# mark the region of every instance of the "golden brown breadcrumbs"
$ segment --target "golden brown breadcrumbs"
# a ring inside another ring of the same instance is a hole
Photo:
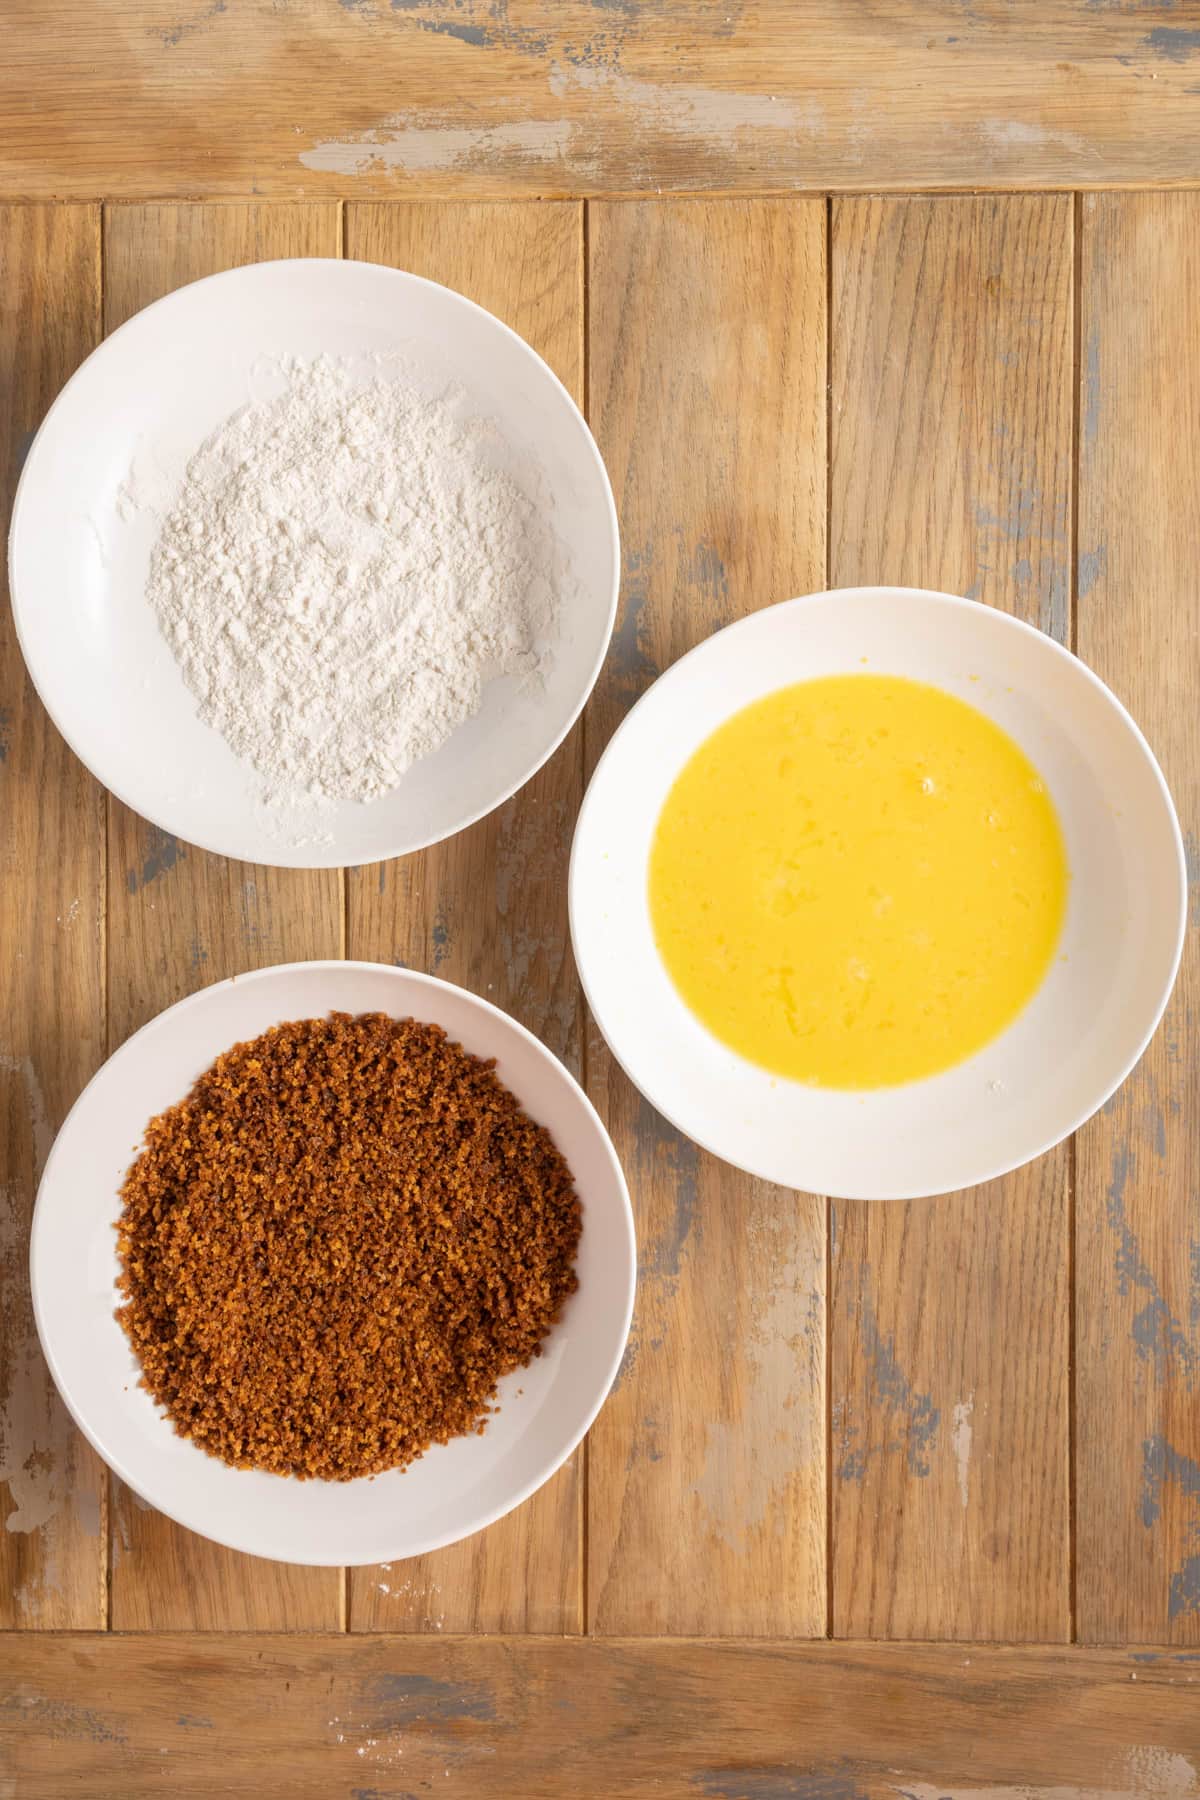
[[[581,1211],[569,1169],[545,1129],[532,1122],[486,1062],[468,1054],[435,1026],[384,1015],[335,1015],[283,1024],[221,1056],[185,1100],[149,1123],[144,1147],[126,1177],[118,1231],[124,1300],[117,1314],[141,1362],[144,1384],[183,1434],[232,1464],[339,1481],[405,1465],[433,1443],[482,1429],[500,1378],[533,1358],[576,1282],[573,1265],[581,1230]]]

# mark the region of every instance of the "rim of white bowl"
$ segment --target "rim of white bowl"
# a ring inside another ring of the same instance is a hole
[[[56,729],[90,774],[123,804],[161,830],[189,844],[232,861],[249,862],[207,837],[178,833],[165,816],[149,809],[127,792],[104,781],[84,755],[47,694],[43,679],[49,665],[37,666],[22,626],[22,608],[15,576],[14,555],[25,489],[38,445],[63,401],[87,368],[108,354],[110,346],[140,323],[145,315],[176,303],[181,294],[218,283],[234,282],[264,268],[284,270],[316,264],[339,269],[367,269],[381,277],[440,291],[461,306],[486,318],[525,353],[558,391],[583,430],[586,446],[600,477],[613,549],[613,575],[605,628],[590,673],[560,731],[522,777],[504,789],[488,805],[465,813],[445,830],[416,844],[387,847],[372,859],[384,861],[433,847],[486,817],[523,788],[553,756],[573,728],[592,693],[610,647],[619,602],[621,569],[619,521],[609,475],[594,435],[584,413],[557,374],[528,341],[496,315],[457,290],[426,277],[357,258],[314,257],[270,259],[223,270],[182,285],[138,311],[102,339],[60,388],[29,445],[17,484],[9,526],[7,556],[11,608],[18,644],[35,691]],[[314,869],[349,867],[334,851],[306,845],[306,861],[276,862],[277,844],[265,843],[257,860],[264,866]]]
[[[780,1186],[778,1174],[748,1161],[733,1161],[710,1136],[692,1130],[663,1105],[651,1087],[640,1083],[623,1060],[606,1025],[604,1009],[588,979],[576,929],[577,857],[584,821],[605,763],[635,714],[694,657],[706,651],[721,638],[751,626],[766,614],[801,609],[834,598],[870,594],[929,600],[952,610],[973,609],[986,614],[1007,629],[1038,639],[1047,650],[1082,674],[1128,727],[1149,764],[1166,805],[1176,856],[1176,933],[1169,974],[1147,1030],[1113,1082],[1074,1121],[1026,1155],[987,1167],[968,1181],[951,1188],[898,1187],[886,1192],[832,1192],[828,1187],[812,1191],[791,1183],[795,1192],[817,1192],[831,1199],[889,1202],[931,1198],[974,1189],[1032,1163],[1079,1130],[1117,1092],[1138,1064],[1158,1029],[1175,985],[1187,936],[1188,890],[1185,846],[1173,797],[1161,767],[1143,732],[1121,700],[1083,660],[1033,624],[980,602],[937,590],[879,584],[859,584],[793,597],[743,616],[693,646],[657,678],[623,718],[598,760],[577,816],[568,870],[568,914],[574,958],[585,1000],[612,1055],[629,1080],[675,1129],[722,1162]]]
[[[610,1394],[627,1347],[637,1289],[637,1238],[631,1198],[624,1172],[609,1133],[585,1090],[563,1063],[525,1026],[492,1002],[436,975],[359,960],[324,959],[273,965],[211,983],[167,1007],[130,1036],[95,1072],[70,1108],[56,1134],[41,1175],[31,1223],[29,1261],[32,1306],[39,1342],[57,1391],[78,1429],[110,1470],[149,1505],[184,1528],[235,1551],[271,1561],[297,1561],[227,1535],[216,1537],[203,1524],[147,1493],[79,1411],[62,1380],[41,1314],[38,1264],[49,1217],[48,1191],[51,1174],[71,1119],[91,1087],[110,1066],[127,1057],[133,1046],[211,992],[271,977],[308,971],[334,972],[349,969],[412,980],[433,990],[448,990],[501,1021],[528,1044],[572,1087],[596,1126],[619,1193],[630,1259],[630,1276],[624,1300],[620,1342],[595,1399],[566,1447],[547,1460],[530,1480],[502,1506],[488,1511],[468,1533],[433,1534],[402,1550],[405,1556],[424,1555],[476,1535],[525,1503],[565,1464],[585,1437]],[[337,1557],[310,1556],[299,1566],[322,1567],[365,1566]],[[163,1431],[174,1429],[167,1417],[159,1415]]]

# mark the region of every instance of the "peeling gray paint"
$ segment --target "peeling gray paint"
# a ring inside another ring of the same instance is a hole
[[[1125,1295],[1134,1287],[1147,1295],[1147,1302],[1132,1321],[1131,1336],[1140,1357],[1153,1365],[1157,1376],[1164,1379],[1172,1363],[1180,1370],[1189,1389],[1200,1372],[1200,1347],[1184,1324],[1172,1312],[1153,1273],[1142,1256],[1140,1245],[1125,1213],[1124,1194],[1136,1159],[1129,1143],[1118,1143],[1114,1149],[1109,1187],[1106,1196],[1106,1218],[1117,1239],[1115,1266],[1119,1293]],[[1165,1153],[1165,1121],[1156,1114],[1155,1131],[1159,1155]]]
[[[625,1381],[635,1368],[640,1352],[641,1346],[638,1317],[635,1311],[629,1334],[612,1386],[612,1394],[619,1392]],[[626,1468],[632,1467],[632,1451],[631,1459]]]
[[[125,1733],[106,1722],[97,1712],[70,1702],[28,1692],[22,1693],[10,1691],[0,1698],[0,1720],[19,1725],[27,1732],[32,1729],[53,1740],[75,1741],[126,1746],[129,1741]]]
[[[705,597],[716,600],[728,598],[728,578],[723,560],[714,546],[706,540],[701,540],[693,546],[684,563],[684,575],[688,584],[701,590]]]
[[[653,555],[648,546],[640,551],[627,551],[624,558],[624,603],[611,641],[610,664],[618,694],[623,702],[631,706],[661,673],[656,661],[648,652],[644,621],[648,598],[648,577]]]
[[[685,1249],[697,1241],[700,1234],[699,1199],[700,1151],[696,1145],[679,1132],[639,1093],[633,1129],[634,1150],[631,1183],[636,1198],[640,1186],[669,1184],[672,1208],[665,1228],[639,1248],[639,1293],[653,1280],[659,1295],[668,1298],[673,1294],[681,1273]],[[642,1347],[642,1307],[639,1301],[613,1388],[617,1391],[635,1367]],[[661,1347],[661,1338],[650,1341],[652,1351]]]
[[[425,31],[447,36],[469,45],[480,47],[487,46],[490,41],[489,32],[481,25],[459,22],[452,20],[441,20],[417,18],[415,22]],[[347,0],[340,0],[343,5],[347,4]]]
[[[1078,559],[1077,593],[1081,600],[1086,598],[1106,571],[1107,555],[1107,546],[1102,544],[1095,549],[1081,552]]]
[[[648,1244],[640,1261],[643,1276],[676,1280],[680,1274],[683,1252],[696,1224],[699,1193],[699,1148],[658,1113],[644,1097],[639,1095],[635,1134],[635,1159],[644,1179],[667,1180],[673,1187],[673,1208],[667,1230]]]
[[[835,1470],[839,1480],[862,1481],[872,1460],[881,1455],[902,1451],[909,1474],[922,1478],[930,1475],[930,1455],[936,1446],[941,1414],[930,1393],[917,1391],[900,1366],[892,1337],[883,1336],[865,1290],[870,1273],[865,1267],[860,1271],[858,1300],[852,1309],[857,1319],[869,1386],[868,1403],[872,1411],[879,1409],[890,1416],[898,1428],[895,1435],[868,1446],[858,1443],[859,1427],[846,1423],[843,1411],[840,1439],[842,1454]]]
[[[431,931],[432,963],[435,972],[441,968],[449,956],[451,948],[451,934],[449,920],[444,903],[439,902]]]
[[[1180,1568],[1172,1574],[1168,1595],[1168,1615],[1171,1620],[1184,1615],[1200,1611],[1200,1555],[1193,1555],[1186,1558]]]
[[[1163,1488],[1169,1483],[1175,1486],[1186,1499],[1200,1503],[1200,1463],[1175,1449],[1160,1432],[1143,1442],[1143,1489],[1140,1506],[1141,1523],[1148,1530],[1153,1528],[1160,1520]],[[1200,1552],[1187,1555],[1171,1576],[1168,1593],[1168,1615],[1171,1620],[1200,1610]],[[1188,1528],[1188,1537],[1200,1543],[1200,1517],[1199,1513]]]
[[[1041,490],[1033,485],[1018,483],[1012,495],[1011,502],[1006,511],[998,513],[981,503],[975,506],[975,522],[982,528],[996,531],[1005,538],[1015,542],[1020,542],[1032,538]],[[1061,534],[1053,528],[1049,534],[1055,538]]]
[[[445,1721],[463,1719],[491,1721],[497,1716],[492,1692],[483,1683],[442,1680],[415,1673],[386,1672],[367,1678],[361,1691],[361,1704],[379,1713],[386,1713],[388,1722],[392,1727],[425,1720]]]
[[[147,851],[140,873],[134,869],[128,870],[126,879],[128,892],[132,895],[175,868],[176,864],[186,856],[186,847],[172,835],[152,826],[148,828]]]
[[[544,57],[550,47],[550,39],[544,34],[513,23],[510,18],[508,0],[468,0],[465,6],[458,0],[452,9],[434,0],[390,0],[392,13],[403,14],[407,21],[423,31],[452,38],[471,47],[497,47],[512,50],[533,57]],[[365,5],[369,0],[340,0],[343,5]]]
[[[17,439],[15,449],[15,465],[14,474],[19,477],[37,433],[37,427],[32,427],[20,433]]]
[[[1200,29],[1165,26],[1156,26],[1142,40],[1142,45],[1149,53],[1177,63],[1184,63],[1194,54],[1200,53]]]
[[[906,1461],[911,1474],[927,1477],[929,1471],[928,1455],[935,1443],[941,1411],[934,1405],[930,1393],[917,1393],[896,1360],[893,1338],[882,1337],[872,1313],[867,1312],[862,1321],[863,1344],[877,1397],[889,1410],[902,1414],[906,1425]]]
[[[1185,834],[1184,842],[1187,876],[1189,883],[1195,883],[1200,880],[1200,842],[1194,834],[1189,832]]]
[[[617,68],[620,62],[624,38],[623,29],[615,32],[603,32],[578,44],[563,42],[561,53],[564,62],[572,68],[590,69]],[[715,35],[724,35],[719,29]]]
[[[1153,1529],[1161,1515],[1161,1496],[1164,1485],[1169,1482],[1177,1486],[1185,1497],[1200,1500],[1200,1464],[1175,1449],[1160,1432],[1143,1441],[1143,1489],[1140,1507],[1141,1522],[1146,1529]]]
[[[213,0],[213,4],[196,19],[178,22],[158,33],[163,44],[166,48],[174,48],[181,42],[199,32],[207,24],[227,10],[226,0]]]
[[[804,1767],[792,1765],[757,1765],[702,1769],[690,1777],[691,1785],[714,1800],[870,1800],[851,1767]]]
[[[1070,585],[1067,569],[1057,564],[1051,568],[1040,611],[1040,624],[1045,633],[1061,643],[1066,644],[1069,629],[1070,607]]]

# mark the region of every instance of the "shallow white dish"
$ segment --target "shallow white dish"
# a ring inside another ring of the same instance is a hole
[[[1139,1058],[1161,1017],[1178,968],[1186,916],[1186,874],[1179,825],[1161,771],[1135,723],[1098,677],[1051,639],[1001,612],[955,597],[911,589],[855,588],[797,599],[754,613],[700,644],[657,681],[618,730],[596,769],[579,817],[570,870],[570,914],[576,960],[589,1004],[612,1051],[636,1085],[676,1127],[725,1160],[783,1185],[845,1198],[911,1198],[967,1187],[1017,1167],[1063,1139],[1104,1103]],[[939,1076],[894,1088],[851,1093],[806,1086],[757,1069],[718,1042],[684,1005],[657,954],[647,903],[647,859],[656,821],[674,779],[701,742],[730,714],[781,686],[820,676],[868,670],[931,682],[976,706],[1012,735],[1046,778],[1064,827],[1072,879],[1060,953],[1035,998],[1007,1031],[967,1061]]]
[[[425,1553],[477,1532],[525,1500],[560,1467],[584,1436],[610,1388],[628,1336],[635,1284],[635,1231],[626,1184],[610,1140],[589,1101],[563,1066],[524,1028],[485,1001],[434,977],[367,963],[319,962],[278,966],[213,985],[160,1014],[109,1059],[76,1102],[50,1152],[38,1195],[31,1240],[31,1282],[38,1332],[52,1375],[75,1421],[103,1459],[134,1491],[179,1523],[233,1549],[288,1562],[319,1565],[378,1563]],[[118,1190],[150,1117],[179,1100],[221,1051],[284,1020],[325,1015],[331,1010],[378,1011],[436,1022],[474,1054],[497,1059],[497,1074],[550,1132],[573,1172],[584,1209],[576,1291],[534,1362],[501,1382],[500,1409],[482,1434],[434,1447],[406,1470],[345,1483],[298,1480],[231,1468],[176,1434],[138,1381],[138,1366],[116,1318]]]
[[[530,346],[488,312],[438,284],[372,263],[309,259],[254,264],[178,289],[135,316],[91,354],[54,403],[28,455],[12,514],[10,565],[15,623],[32,679],[57,728],[98,779],[148,820],[196,845],[237,858],[287,866],[343,866],[402,855],[448,836],[500,804],[538,769],[566,735],[591,690],[612,633],[619,572],[617,521],[607,474],[587,425],[564,387]],[[494,421],[504,442],[536,466],[573,574],[545,686],[493,681],[480,711],[387,795],[370,804],[342,803],[320,817],[263,809],[257,780],[213,728],[203,724],[143,593],[162,506],[171,501],[190,456],[219,425],[254,396],[279,387],[270,375],[282,354],[352,359],[397,355],[433,388],[462,384],[464,412]],[[132,471],[154,503],[129,515],[120,494]]]

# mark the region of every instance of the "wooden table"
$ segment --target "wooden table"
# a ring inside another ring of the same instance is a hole
[[[177,283],[258,257],[347,254],[419,271],[468,292],[530,338],[586,408],[614,480],[624,539],[623,606],[613,649],[581,729],[513,803],[443,847],[379,867],[304,874],[224,862],[161,834],[101,791],[65,748],[31,692],[6,614],[0,645],[0,1279],[0,1795],[514,1796],[681,1796],[744,1800],[1131,1795],[1184,1800],[1200,1795],[1200,992],[1195,929],[1168,1018],[1135,1076],[1074,1141],[992,1187],[925,1203],[851,1206],[755,1183],[697,1152],[630,1090],[585,1017],[566,939],[565,860],[584,781],[622,713],[688,645],[747,610],[821,586],[877,580],[949,588],[1020,614],[1078,650],[1132,708],[1164,763],[1200,865],[1200,193],[1200,6],[1121,0],[805,0],[570,0],[7,0],[0,84],[0,479],[8,492],[48,400],[104,333]],[[38,1355],[24,1267],[38,1169],[63,1114],[103,1057],[160,1008],[214,979],[269,962],[344,954],[435,970],[509,1007],[582,1077],[612,1129],[633,1189],[643,1262],[634,1334],[617,1387],[581,1452],[531,1503],[469,1543],[407,1564],[329,1572],[249,1561],[190,1535],[135,1501],[73,1432]]]

